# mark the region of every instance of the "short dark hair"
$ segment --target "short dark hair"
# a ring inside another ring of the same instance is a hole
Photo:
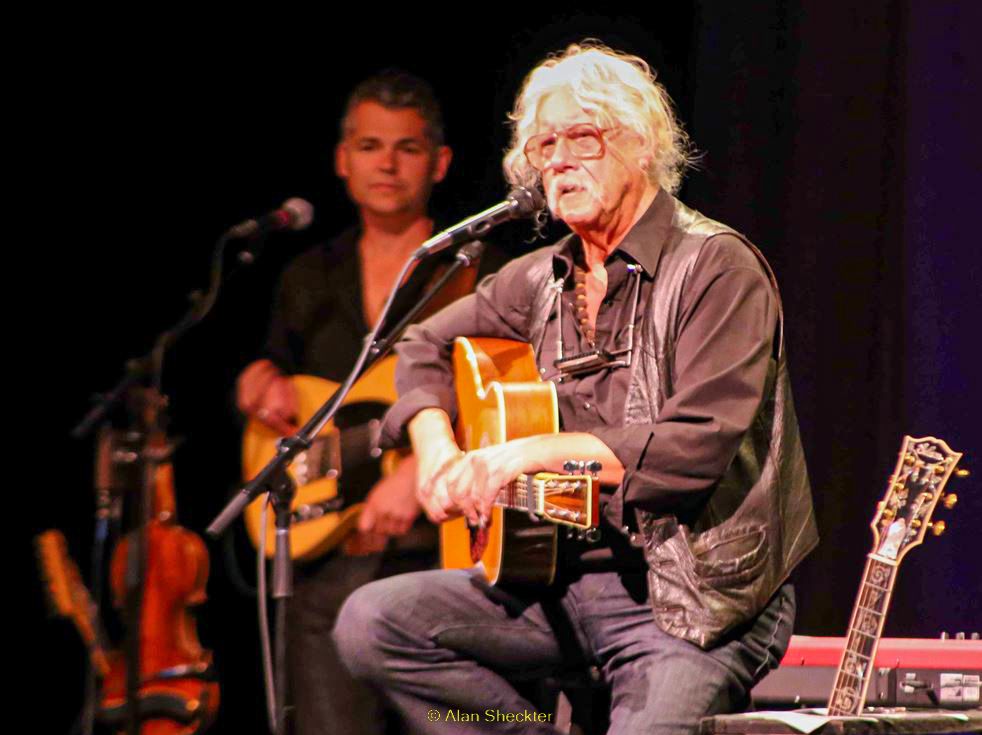
[[[429,140],[436,146],[444,145],[444,129],[441,109],[430,84],[419,77],[398,69],[387,69],[365,80],[358,84],[348,98],[340,126],[340,133],[343,140],[348,131],[348,123],[350,116],[357,105],[370,100],[388,108],[402,109],[407,108],[416,110],[425,121],[425,132]]]

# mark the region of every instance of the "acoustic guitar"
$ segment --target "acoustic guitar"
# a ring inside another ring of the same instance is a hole
[[[555,577],[559,527],[566,526],[572,533],[587,534],[599,523],[599,484],[595,480],[598,463],[569,463],[566,468],[579,474],[539,473],[533,476],[521,475],[499,494],[489,522],[482,528],[470,528],[463,517],[441,524],[441,561],[443,568],[468,568],[480,561],[491,584],[530,585],[550,584]],[[541,381],[530,345],[518,342],[491,338],[458,338],[455,343],[453,361],[459,410],[457,441],[462,450],[473,450],[521,437],[558,432],[558,406],[554,383]]]
[[[291,507],[294,512],[290,535],[292,558],[303,561],[315,559],[336,547],[355,528],[365,494],[382,476],[391,473],[401,457],[397,451],[383,452],[377,447],[381,421],[385,411],[396,399],[394,384],[395,357],[391,356],[378,362],[355,383],[332,422],[327,425],[309,449],[299,454],[288,470],[296,484],[297,491]],[[252,478],[274,457],[280,435],[255,418],[248,422],[243,438],[242,453],[242,471],[245,478]],[[307,374],[290,377],[297,394],[299,419],[303,424],[335,392],[339,384]],[[259,546],[261,518],[265,495],[249,504],[244,514],[247,532],[253,544]],[[265,551],[271,559],[275,551],[275,516],[270,510],[267,514]],[[347,505],[340,510],[327,511],[338,496],[340,482]]]
[[[962,453],[955,452],[942,440],[933,437],[917,438],[905,436],[894,472],[889,479],[886,493],[871,523],[874,539],[873,548],[868,555],[842,655],[828,704],[828,715],[833,716],[859,716],[863,710],[888,607],[900,563],[909,550],[922,543],[928,530],[938,537],[945,529],[944,521],[931,521],[932,514],[940,501],[950,510],[957,501],[957,495],[942,493],[951,475],[966,476],[968,471],[955,469]]]

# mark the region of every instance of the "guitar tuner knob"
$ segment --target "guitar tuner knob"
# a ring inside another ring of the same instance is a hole
[[[581,460],[566,460],[563,464],[563,470],[568,473],[582,472],[585,465],[585,462]]]
[[[935,536],[939,536],[943,534],[946,529],[946,525],[944,521],[937,521],[929,524],[928,523],[928,527]]]
[[[954,472],[956,477],[960,478],[964,478],[970,476],[970,471],[966,469],[959,469]]]
[[[951,509],[957,504],[958,498],[957,494],[953,493],[948,493],[944,495],[942,502],[947,509]]]

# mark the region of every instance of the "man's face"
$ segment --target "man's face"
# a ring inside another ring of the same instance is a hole
[[[358,207],[378,216],[414,214],[424,214],[432,185],[444,179],[450,160],[450,150],[445,146],[437,148],[425,135],[425,121],[417,111],[410,108],[390,109],[370,100],[357,105],[350,114],[345,137],[337,146],[335,161],[337,175],[346,181],[350,198]]]
[[[580,158],[571,151],[568,139],[562,135],[558,137],[541,171],[544,190],[550,210],[575,230],[603,231],[613,220],[615,214],[630,195],[639,195],[645,185],[645,175],[637,160],[641,148],[629,130],[615,127],[603,134],[604,152],[599,158]],[[545,97],[538,109],[536,134],[565,131],[576,124],[589,123],[601,127],[591,115],[582,109],[568,90],[562,89]]]

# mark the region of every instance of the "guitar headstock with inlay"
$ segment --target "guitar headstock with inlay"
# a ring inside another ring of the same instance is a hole
[[[954,451],[942,440],[933,437],[915,438],[906,435],[883,500],[879,503],[871,525],[874,537],[873,547],[868,556],[828,706],[829,716],[859,716],[863,710],[877,649],[900,562],[910,549],[922,543],[928,530],[939,536],[944,530],[944,522],[931,520],[939,501],[950,509],[957,503],[957,496],[943,491],[950,477],[968,475],[967,471],[955,469],[962,454]]]
[[[874,537],[873,554],[885,560],[899,562],[910,549],[922,543],[928,530],[939,536],[945,529],[944,521],[931,521],[936,506],[940,502],[950,509],[957,503],[957,495],[942,492],[952,475],[963,476],[969,474],[964,470],[955,470],[962,453],[955,452],[942,440],[933,437],[917,438],[906,436],[884,498],[879,504],[871,525]]]

